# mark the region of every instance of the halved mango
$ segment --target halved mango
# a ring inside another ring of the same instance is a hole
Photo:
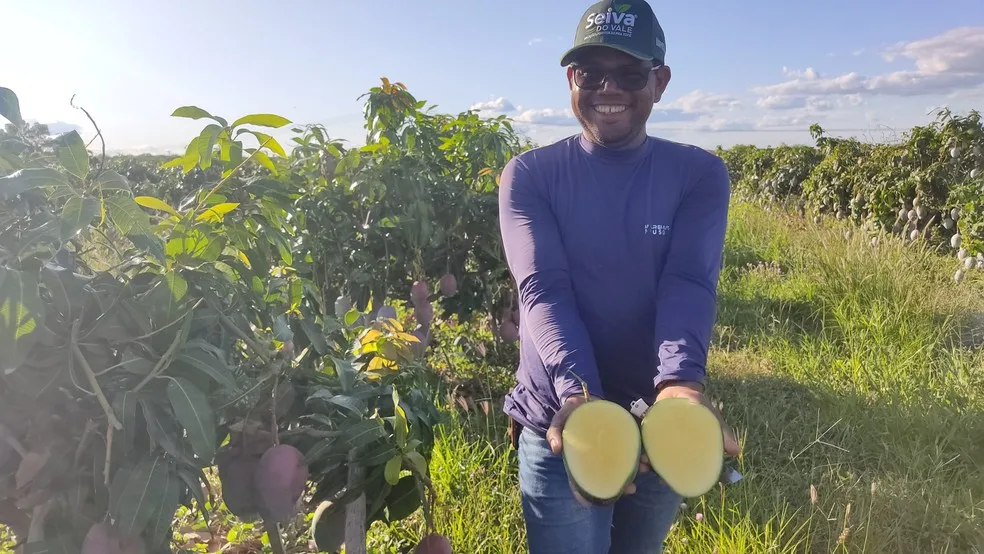
[[[672,397],[657,401],[647,410],[640,425],[643,447],[651,466],[675,492],[685,497],[697,497],[707,492],[719,481],[724,461],[724,435],[719,419],[708,407],[686,398]]]
[[[597,504],[610,504],[620,497],[625,486],[634,479],[638,470],[642,449],[642,444],[638,421],[623,406],[607,400],[591,400],[576,407],[569,416],[562,433],[563,447],[563,457],[571,484],[587,501]]]

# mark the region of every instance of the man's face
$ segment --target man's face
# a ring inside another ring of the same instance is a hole
[[[596,47],[583,52],[567,71],[571,95],[572,109],[589,139],[608,148],[621,148],[638,146],[646,136],[645,128],[654,103],[658,102],[670,79],[669,67],[664,66],[653,72],[651,63],[638,60],[627,54],[608,48]],[[590,79],[601,72],[607,72],[608,76],[601,87],[591,90],[579,87],[578,82],[582,76]],[[637,90],[626,90],[618,86],[615,79],[620,75],[627,80],[646,84]]]

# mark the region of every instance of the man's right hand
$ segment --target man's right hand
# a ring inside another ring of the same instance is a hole
[[[561,454],[563,447],[563,442],[562,435],[564,426],[571,412],[578,406],[587,401],[583,395],[576,395],[567,398],[561,408],[554,416],[546,433],[546,438],[554,455]],[[645,472],[651,470],[646,459],[644,454],[640,460],[639,468],[639,472]],[[628,482],[622,491],[626,494],[633,494],[636,490],[635,482]],[[582,503],[588,503],[575,489],[575,495]],[[590,397],[590,400],[598,400],[594,397]]]

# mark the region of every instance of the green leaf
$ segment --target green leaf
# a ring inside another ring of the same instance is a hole
[[[44,306],[40,298],[38,276],[22,271],[0,267],[0,375],[11,372],[19,367],[26,359],[31,349],[40,337],[38,331],[44,323]]]
[[[26,191],[36,188],[53,185],[75,190],[68,177],[59,171],[49,168],[25,168],[0,178],[0,200],[9,200]]]
[[[223,126],[227,126],[227,121],[223,118],[211,115],[210,113],[203,109],[196,106],[184,106],[176,109],[171,115],[173,117],[181,117],[193,119],[209,118],[215,120]]]
[[[416,478],[412,474],[401,478],[396,485],[393,486],[386,498],[386,504],[388,515],[388,520],[392,522],[401,520],[407,517],[416,511],[421,505],[421,496],[416,483]]]
[[[259,142],[258,147],[268,149],[282,157],[288,157],[285,151],[278,141],[273,137],[267,134],[257,131],[243,129],[242,132],[249,133],[255,136]]]
[[[123,391],[118,393],[113,399],[112,404],[113,410],[123,426],[122,435],[122,443],[126,452],[132,451],[138,431],[137,424],[137,417],[138,395],[130,391]]]
[[[312,519],[310,530],[310,534],[319,552],[339,552],[344,544],[345,534],[345,521],[346,513],[344,505],[334,504],[325,500],[319,504]]]
[[[142,533],[149,523],[159,516],[159,497],[165,494],[165,489],[169,481],[169,465],[163,457],[156,455],[149,455],[141,460],[139,464],[128,472],[117,472],[117,478],[125,479],[121,486],[114,516],[117,522],[119,530],[128,535],[135,536]]]
[[[208,525],[210,518],[205,496],[202,487],[202,483],[208,485],[208,481],[201,468],[199,468],[193,471],[189,468],[185,467],[180,467],[178,471],[180,477],[188,487],[192,495],[195,499],[203,518],[203,522]]]
[[[160,238],[154,235],[151,227],[149,214],[143,211],[133,198],[126,196],[115,196],[104,199],[108,211],[109,218],[121,233],[132,241],[137,247],[145,250],[163,264],[165,259],[164,245]]]
[[[361,314],[358,310],[353,308],[346,313],[344,317],[344,321],[346,326],[352,326],[357,321]]]
[[[216,124],[210,124],[203,129],[199,136],[198,144],[200,163],[201,169],[207,169],[211,167],[213,151],[218,135],[223,131],[222,127]]]
[[[355,415],[360,416],[363,411],[361,402],[349,396],[333,394],[329,389],[319,389],[308,398],[313,399],[320,399],[351,411]]]
[[[428,465],[425,459],[418,451],[413,450],[406,453],[405,455],[419,474],[424,476],[428,475],[429,469]]]
[[[199,348],[191,348],[183,351],[176,356],[175,362],[180,362],[200,371],[214,380],[221,385],[231,390],[236,390],[237,384],[230,369],[226,366],[224,362],[213,355]]]
[[[357,370],[354,364],[350,361],[333,357],[331,358],[341,383],[342,389],[344,391],[349,391],[354,383]]]
[[[170,547],[171,527],[175,512],[180,504],[181,478],[173,471],[165,471],[164,479],[160,489],[161,493],[152,499],[153,503],[152,508],[157,517],[152,517],[148,523],[146,533],[150,546],[157,549]]]
[[[247,124],[267,127],[278,128],[291,123],[290,120],[274,114],[251,114],[239,118],[233,123],[232,127],[237,127],[241,125]]]
[[[155,442],[169,454],[176,459],[180,461],[187,467],[197,467],[208,464],[208,462],[196,462],[187,447],[187,443],[183,441],[180,429],[173,429],[173,421],[165,410],[159,407],[145,396],[141,396],[139,402],[147,423],[147,431],[151,438]],[[165,422],[169,425],[166,429]]]
[[[236,202],[226,202],[211,206],[196,219],[200,221],[221,222],[225,215],[236,209],[240,204]]]
[[[126,178],[121,175],[117,172],[112,170],[103,170],[95,180],[95,184],[104,192],[113,191],[122,191],[128,193],[132,193],[130,185]]]
[[[330,347],[323,331],[317,323],[308,318],[300,319],[300,325],[302,330],[309,340],[312,346],[319,356],[323,356],[330,352]]]
[[[68,320],[72,320],[74,315],[78,314],[85,302],[84,283],[69,270],[51,263],[46,263],[41,269],[41,281],[47,290],[52,303],[57,310]]]
[[[397,389],[394,387],[391,394],[391,398],[394,405],[394,417],[395,439],[398,448],[402,450],[405,446],[409,432],[408,427],[408,422],[404,410],[401,408],[399,395]]]
[[[166,212],[176,217],[180,218],[180,214],[172,207],[162,200],[149,196],[135,196],[134,201],[141,206],[152,209]]]
[[[394,457],[400,455],[399,450],[394,447],[391,442],[388,441],[375,444],[362,453],[357,459],[361,463],[367,467],[371,467],[386,463]]]
[[[18,127],[22,126],[24,122],[21,115],[18,97],[11,89],[4,87],[0,87],[0,116],[2,116]]]
[[[109,218],[122,234],[126,236],[137,235],[152,235],[153,231],[150,222],[150,216],[140,208],[134,198],[119,196],[114,196],[104,200],[108,210]]]
[[[386,464],[384,472],[384,476],[387,482],[391,485],[395,485],[398,483],[400,476],[400,471],[402,468],[402,462],[403,460],[401,455],[395,455]]]
[[[338,442],[344,444],[347,450],[354,448],[360,448],[386,436],[386,432],[380,420],[376,419],[370,419],[357,422],[343,429],[338,438]]]
[[[257,151],[252,154],[255,160],[263,166],[267,168],[270,172],[277,176],[278,173],[276,167],[270,158],[264,153],[260,151]]]
[[[178,377],[171,377],[167,389],[167,394],[177,418],[187,431],[188,440],[197,455],[204,461],[209,462],[214,459],[216,448],[216,431],[213,411],[205,394],[186,379]]]
[[[89,197],[83,198],[75,196],[68,199],[63,208],[60,220],[61,226],[61,236],[62,240],[69,240],[73,238],[82,230],[88,227],[94,218],[101,214],[101,204],[98,199]]]
[[[90,169],[89,155],[85,148],[85,144],[78,132],[74,130],[59,136],[55,141],[57,145],[56,154],[59,162],[68,173],[77,177],[82,181],[88,176]]]

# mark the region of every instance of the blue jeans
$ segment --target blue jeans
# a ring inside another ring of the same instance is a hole
[[[662,552],[664,540],[678,513],[682,499],[654,472],[639,473],[635,480],[637,489],[635,493],[623,496],[614,504],[606,506],[586,506],[576,499],[569,484],[562,456],[553,454],[544,436],[524,427],[518,440],[519,482],[529,550],[530,554],[652,554]]]

